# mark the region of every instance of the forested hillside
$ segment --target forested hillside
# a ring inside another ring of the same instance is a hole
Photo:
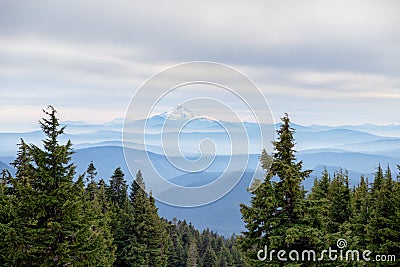
[[[299,262],[306,266],[385,266],[389,265],[398,266],[400,258],[400,175],[393,181],[391,169],[388,165],[384,170],[379,164],[376,171],[374,181],[369,181],[362,176],[357,187],[349,187],[349,178],[346,171],[339,170],[331,177],[327,171],[323,171],[321,178],[315,180],[311,192],[306,192],[302,186],[302,181],[310,175],[311,171],[302,169],[303,161],[296,161],[295,150],[294,130],[290,125],[289,118],[287,114],[282,118],[282,124],[278,132],[278,139],[274,143],[273,162],[264,179],[259,181],[253,185],[253,196],[249,206],[242,204],[241,210],[247,229],[238,239],[239,246],[244,253],[246,261],[250,266],[265,266],[265,262],[259,260],[260,251],[267,247],[271,250],[286,250],[286,261]],[[300,253],[311,250],[316,251],[315,259],[321,261],[316,263],[308,258],[305,260],[295,253],[288,257],[290,250]],[[336,255],[336,260],[321,253],[330,247],[345,256]],[[282,266],[284,261],[277,259],[276,255],[267,258],[272,266]],[[264,151],[260,159],[264,167],[270,167],[267,163],[272,158]],[[349,251],[358,250],[359,258],[347,258],[345,253]],[[367,262],[362,257],[362,253],[367,250],[372,251],[368,258],[372,262]],[[379,259],[386,262],[376,264]]]
[[[301,184],[312,172],[302,168],[302,162],[296,160],[294,130],[287,115],[283,116],[272,156],[264,151],[260,158],[266,173],[265,178],[256,182],[249,190],[254,194],[248,206],[244,204],[240,207],[247,231],[229,238],[221,236],[209,229],[195,229],[190,222],[175,220],[169,221],[160,217],[152,194],[146,194],[142,173],[138,170],[135,180],[128,185],[122,170],[117,166],[109,178],[97,177],[95,162],[90,163],[85,173],[77,174],[71,158],[73,152],[71,142],[59,143],[65,127],[60,127],[56,112],[53,107],[48,107],[40,124],[46,136],[41,146],[26,143],[21,139],[16,160],[12,163],[17,172],[12,176],[6,169],[2,173],[0,187],[0,266],[234,266],[376,266],[376,262],[362,262],[338,260],[334,261],[322,255],[322,262],[308,262],[296,259],[288,263],[273,258],[268,263],[259,259],[260,251],[265,248],[302,251],[313,250],[320,252],[330,247],[372,252],[371,259],[376,255],[393,256],[390,261],[381,264],[397,266],[400,252],[400,178],[394,179],[390,167],[377,166],[374,181],[369,181],[361,176],[358,186],[350,187],[347,171],[338,171],[332,176],[325,170],[308,193]],[[340,248],[337,240],[346,240],[346,246]]]
[[[50,106],[40,124],[47,138],[43,142],[43,148],[28,144],[21,140],[17,157],[13,164],[17,171],[14,177],[5,169],[2,173],[0,188],[0,266],[243,266],[241,256],[235,248],[235,236],[227,239],[208,229],[201,232],[185,221],[166,221],[158,216],[154,198],[146,193],[141,172],[137,173],[135,181],[128,188],[121,168],[116,168],[108,182],[101,179],[97,183],[95,179],[97,172],[94,164],[90,163],[86,172],[75,179],[75,166],[71,161],[72,143],[60,144],[58,140],[65,130],[60,126],[54,109]]]

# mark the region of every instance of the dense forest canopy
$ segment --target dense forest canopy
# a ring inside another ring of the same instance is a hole
[[[329,247],[337,249],[357,250],[361,253],[366,250],[372,251],[370,258],[374,261],[376,255],[382,255],[390,260],[382,264],[397,266],[400,259],[400,176],[394,181],[389,165],[385,170],[379,165],[375,174],[375,179],[371,183],[362,176],[357,187],[350,188],[348,173],[340,169],[331,176],[325,169],[320,179],[316,179],[310,192],[305,192],[301,182],[308,177],[311,171],[302,169],[302,162],[296,160],[294,130],[290,125],[289,117],[286,113],[283,118],[281,127],[277,130],[278,138],[274,143],[273,162],[264,179],[256,184],[250,205],[241,205],[241,212],[246,225],[246,230],[238,239],[238,243],[247,263],[251,266],[265,266],[265,262],[259,260],[259,251],[266,246],[270,249],[301,252],[310,250],[321,252]],[[344,261],[333,261],[325,255],[316,255],[329,266],[376,266],[376,262],[360,262],[356,260]],[[268,258],[270,266],[282,266],[283,261],[274,257]],[[301,266],[321,266],[321,262],[314,263],[309,261],[303,261]],[[269,160],[270,156],[264,151],[261,157],[261,163]],[[340,242],[346,242],[343,248]]]

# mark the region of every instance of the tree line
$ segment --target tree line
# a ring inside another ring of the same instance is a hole
[[[278,137],[274,144],[274,152],[270,156],[264,150],[260,158],[263,167],[267,169],[265,179],[256,181],[252,186],[253,195],[249,205],[241,204],[241,212],[247,229],[238,238],[238,244],[248,265],[253,266],[302,266],[400,266],[400,175],[393,179],[390,167],[384,168],[378,165],[373,182],[369,182],[365,177],[361,177],[357,186],[353,187],[349,186],[349,174],[345,171],[339,170],[331,176],[325,169],[320,178],[315,180],[309,193],[302,187],[302,181],[310,175],[311,170],[303,170],[301,161],[296,161],[294,131],[290,124],[290,118],[285,113],[280,129],[277,130]],[[276,254],[265,261],[259,259],[258,252],[266,247],[274,251],[283,250],[289,252],[293,250],[299,252],[312,250],[320,252],[331,247],[336,250],[359,250],[361,260],[363,251],[368,250],[373,253],[368,257],[371,261],[357,261],[356,256],[333,261],[324,254],[321,262],[312,262],[302,258],[293,256],[291,261],[286,253],[287,262],[278,259]],[[373,262],[375,255],[385,255],[390,257],[390,262]],[[339,245],[338,240],[345,242]]]
[[[116,168],[108,183],[101,179],[96,179],[97,172],[94,163],[90,163],[85,173],[76,177],[75,165],[71,162],[72,146],[70,140],[65,144],[59,144],[59,137],[64,133],[65,127],[60,127],[55,108],[51,107],[44,111],[45,117],[39,122],[46,137],[41,147],[26,143],[21,139],[16,159],[12,164],[17,173],[13,175],[3,170],[0,185],[0,266],[208,266],[244,266],[241,256],[235,245],[236,237],[226,238],[207,229],[201,232],[185,221],[169,221],[159,217],[153,196],[144,190],[145,185],[140,170],[136,175],[136,179],[128,186],[121,168]]]
[[[41,147],[26,143],[21,139],[16,159],[12,164],[16,170],[15,176],[3,170],[0,183],[0,266],[188,266],[193,267],[238,266],[398,266],[400,257],[400,176],[394,179],[390,168],[378,166],[373,182],[361,176],[358,186],[350,187],[348,172],[340,170],[331,175],[325,170],[308,193],[301,184],[310,174],[311,170],[303,170],[302,162],[296,159],[294,132],[287,113],[282,119],[273,153],[269,154],[264,150],[259,158],[266,172],[265,177],[255,182],[249,190],[253,193],[249,204],[242,204],[240,208],[246,229],[237,237],[226,238],[208,229],[201,231],[195,229],[191,223],[174,219],[170,221],[160,217],[152,194],[146,194],[142,173],[138,171],[134,181],[128,185],[121,168],[116,168],[109,180],[98,179],[95,165],[92,161],[84,174],[76,175],[75,166],[71,161],[72,143],[60,144],[59,137],[64,133],[65,127],[60,127],[55,108],[49,106],[40,124],[45,136]],[[331,260],[325,254],[323,261],[315,262],[296,260],[284,262],[274,257],[265,261],[259,260],[259,252],[267,246],[271,250],[299,251],[312,250],[319,252],[330,247],[363,251],[370,250],[375,255],[393,255],[397,261],[383,263]],[[345,247],[338,247],[338,239],[346,241]]]

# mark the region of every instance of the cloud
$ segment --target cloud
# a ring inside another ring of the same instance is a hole
[[[141,47],[143,52],[142,60],[155,60],[175,61],[204,59],[221,61],[233,64],[278,64],[297,67],[350,68],[372,68],[385,70],[388,66],[380,62],[379,58],[386,58],[394,53],[399,55],[399,30],[397,26],[400,21],[396,11],[400,8],[400,3],[393,1],[378,2],[374,1],[280,1],[233,2],[228,4],[220,1],[190,3],[183,1],[166,2],[162,1],[150,1],[145,3],[137,1],[88,1],[84,3],[76,1],[38,1],[21,4],[16,0],[2,7],[1,30],[9,35],[48,36],[64,41],[70,40],[91,43],[95,46],[103,43],[128,47]],[[344,60],[351,55],[352,61]]]
[[[161,1],[37,1],[33,2],[1,1],[0,6],[0,82],[2,118],[13,116],[11,111],[19,110],[26,113],[26,119],[35,120],[31,108],[37,106],[38,110],[49,103],[59,106],[73,119],[93,121],[107,121],[116,115],[123,116],[132,94],[150,76],[168,66],[189,60],[208,60],[222,62],[236,67],[255,80],[268,98],[277,119],[285,110],[298,115],[301,123],[346,123],[366,121],[377,122],[381,121],[396,122],[395,116],[386,113],[398,114],[399,84],[398,74],[400,67],[400,18],[397,12],[400,8],[400,1],[232,1],[228,3],[221,1],[204,1],[198,2],[176,1],[171,2]],[[356,112],[354,106],[374,106],[374,112]],[[353,114],[347,117],[344,111]],[[340,112],[333,110],[341,106]]]

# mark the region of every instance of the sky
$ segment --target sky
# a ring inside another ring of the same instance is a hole
[[[210,1],[70,1],[0,1],[0,131],[25,131],[37,126],[38,119],[42,116],[41,109],[50,104],[57,109],[62,120],[86,121],[92,123],[102,123],[124,116],[131,99],[146,79],[172,65],[190,61],[211,61],[229,65],[241,71],[256,83],[266,98],[276,122],[287,111],[293,122],[305,125],[312,124],[335,125],[371,123],[382,125],[389,124],[399,124],[400,104],[400,30],[399,1],[344,1]],[[142,102],[137,108],[147,108],[154,103]]]

